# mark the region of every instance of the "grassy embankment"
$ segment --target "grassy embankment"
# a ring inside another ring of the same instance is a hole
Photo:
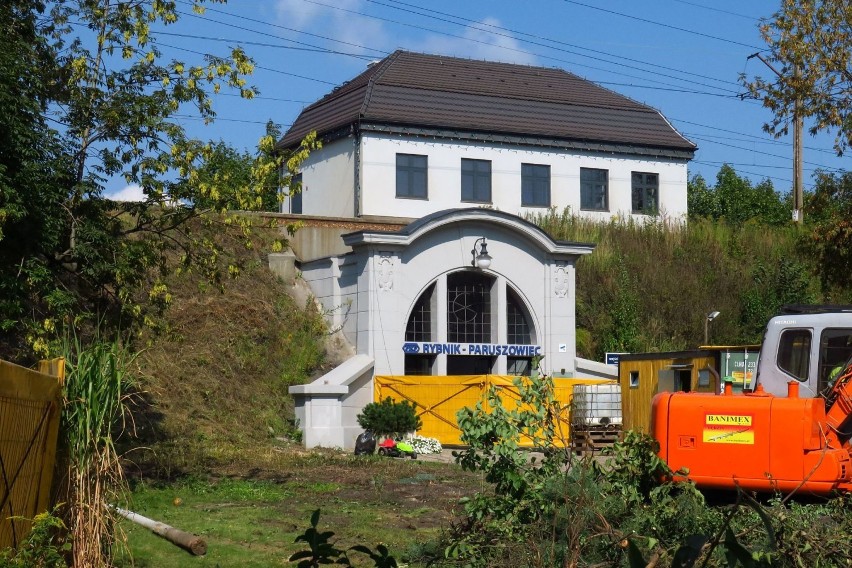
[[[127,474],[132,486],[131,508],[140,514],[207,537],[209,553],[197,559],[130,522],[122,521],[136,566],[279,566],[296,548],[293,539],[307,527],[312,510],[322,508],[321,526],[337,532],[343,545],[387,543],[394,554],[402,555],[415,544],[434,540],[448,525],[459,498],[480,489],[478,478],[446,464],[380,458],[364,459],[336,452],[305,452],[297,441],[289,385],[304,383],[326,370],[327,331],[313,303],[293,299],[295,289],[268,272],[265,259],[271,239],[258,238],[255,248],[246,250],[235,240],[229,250],[243,274],[216,287],[189,274],[169,276],[172,305],[165,315],[162,334],[147,333],[138,339],[142,352],[136,361],[143,403],[135,409],[136,437],[125,439]]]

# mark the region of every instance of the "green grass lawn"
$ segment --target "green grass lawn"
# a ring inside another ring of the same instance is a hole
[[[348,455],[308,455],[285,460],[274,472],[267,471],[261,478],[194,479],[159,485],[140,483],[133,489],[131,509],[140,514],[205,538],[209,549],[204,557],[195,557],[126,519],[120,525],[126,534],[135,567],[231,566],[250,567],[287,566],[289,556],[304,546],[294,544],[296,537],[308,527],[312,511],[321,509],[319,529],[334,531],[338,549],[362,543],[373,549],[379,543],[384,543],[398,560],[404,561],[421,545],[437,541],[458,508],[458,498],[471,494],[480,487],[479,478],[461,471],[458,466],[420,461],[356,457]],[[130,567],[131,561],[124,556],[118,564]],[[358,553],[352,553],[356,560],[362,559]]]

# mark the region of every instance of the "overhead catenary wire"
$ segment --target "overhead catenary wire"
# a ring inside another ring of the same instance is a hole
[[[718,36],[684,28],[661,22],[604,8],[573,0],[561,0],[564,2],[603,12],[665,28],[674,30],[706,38],[741,46],[759,50],[764,50],[764,48]]]
[[[527,37],[557,45],[565,46],[640,64],[645,66],[667,70],[732,85],[738,85],[738,83],[726,79],[722,79],[654,63],[644,61],[582,46],[551,38],[493,24],[486,22],[482,22],[448,13],[415,5],[398,0],[391,4],[378,0],[365,0],[371,3],[444,21],[448,20],[428,15],[431,13],[456,19],[470,26],[483,31],[492,30],[499,30],[506,33],[490,32],[498,36],[515,39],[519,36]],[[521,41],[556,50],[552,45],[526,40]],[[415,9],[407,10],[399,7],[400,5]]]
[[[387,18],[376,16],[315,0],[302,0],[308,3],[347,13],[358,15],[394,24],[426,31],[437,34],[474,43],[495,47],[492,43],[465,36],[460,36],[455,34]],[[606,72],[616,73],[615,71],[546,55],[530,52],[526,50],[505,46],[496,46],[502,50],[534,56],[570,65],[579,66]],[[649,71],[618,61],[613,61],[599,57],[580,53],[562,48],[546,46],[550,49],[590,59],[612,65],[644,72]],[[657,73],[661,76],[678,81],[688,82],[709,88],[724,91],[722,87],[707,84],[663,73]],[[654,81],[646,77],[641,77],[619,73],[628,77]]]
[[[671,0],[671,1],[704,9],[716,12],[734,16],[752,21],[759,19],[752,16],[747,15],[702,4],[696,2],[692,2],[685,0]]]

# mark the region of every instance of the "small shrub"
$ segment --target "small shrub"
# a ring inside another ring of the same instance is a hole
[[[67,568],[67,564],[63,556],[71,550],[71,544],[63,540],[61,536],[66,530],[65,525],[57,515],[55,510],[34,516],[30,533],[20,545],[17,550],[9,549],[0,551],[0,568]]]
[[[331,531],[319,532],[317,528],[321,510],[317,509],[312,513],[310,525],[301,535],[297,536],[295,543],[303,542],[307,545],[307,549],[296,552],[289,557],[289,563],[298,562],[298,568],[316,568],[321,565],[334,564],[345,566],[357,566],[350,557],[349,553],[354,551],[367,556],[372,560],[374,568],[397,568],[398,565],[394,557],[389,554],[389,550],[383,544],[378,544],[375,551],[364,545],[357,545],[345,550],[336,548],[330,540],[335,533]]]
[[[416,413],[416,404],[407,401],[395,402],[393,398],[387,397],[379,403],[369,403],[357,417],[359,425],[366,430],[371,430],[376,436],[396,436],[417,430],[423,423]]]

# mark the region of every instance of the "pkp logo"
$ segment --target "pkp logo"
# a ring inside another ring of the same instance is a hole
[[[403,349],[404,353],[409,354],[415,354],[420,352],[420,348],[418,343],[408,342],[403,345]]]

